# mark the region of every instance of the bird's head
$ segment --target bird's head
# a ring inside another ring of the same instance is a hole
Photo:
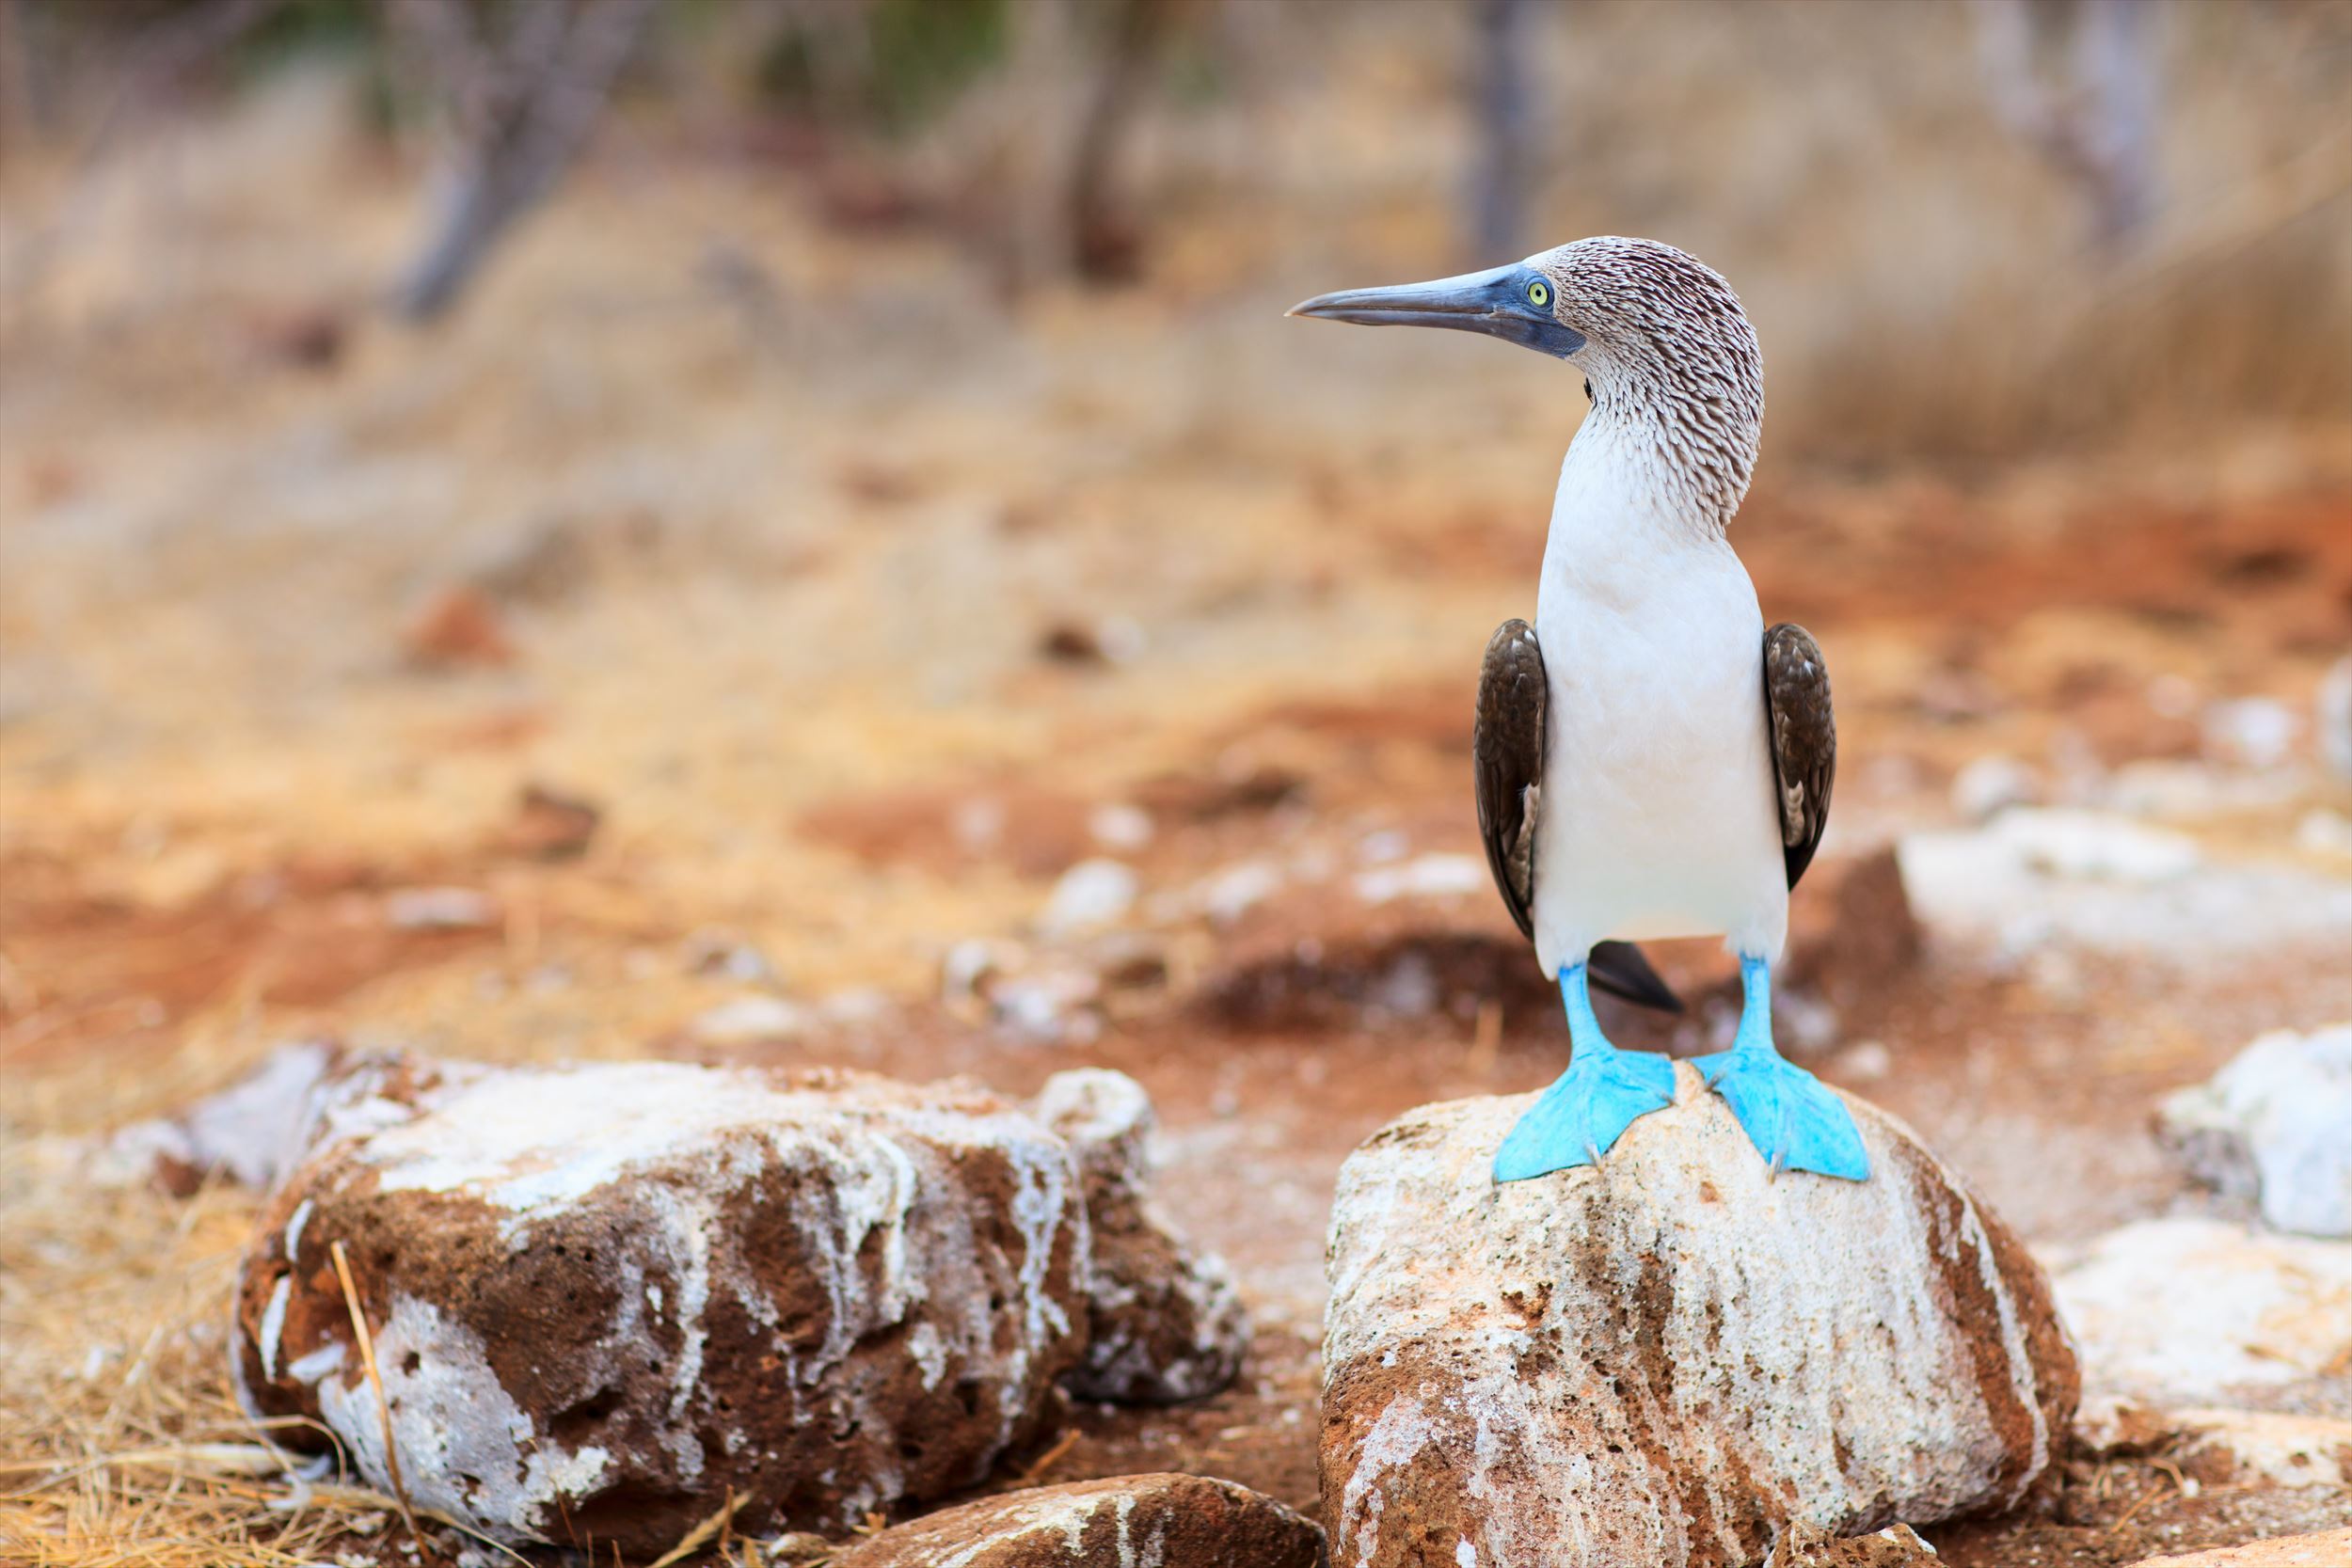
[[[1288,313],[1374,325],[1422,325],[1484,333],[1567,360],[1581,370],[1597,409],[1657,434],[1659,453],[1708,491],[1708,505],[1727,517],[1746,486],[1760,435],[1763,381],[1757,341],[1731,287],[1720,275],[1680,249],[1647,239],[1598,236],[1577,241],[1491,270],[1412,284],[1342,291],[1303,301]]]

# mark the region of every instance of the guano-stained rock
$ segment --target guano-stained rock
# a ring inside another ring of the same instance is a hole
[[[1248,1345],[1248,1325],[1229,1271],[1216,1256],[1194,1252],[1151,1207],[1145,1189],[1145,1146],[1155,1120],[1149,1100],[1134,1079],[1104,1069],[1077,1069],[1054,1075],[1032,1108],[1038,1118],[1069,1144],[1078,1163],[1090,1226],[1089,1334],[1085,1360],[1064,1382],[1081,1398],[1120,1402],[1168,1403],[1207,1396],[1233,1381]]]
[[[831,1568],[1317,1568],[1324,1560],[1322,1529],[1273,1499],[1229,1481],[1173,1472],[1113,1478],[1016,1492],[937,1513],[893,1528],[834,1557]]]
[[[1683,1067],[1676,1108],[1636,1121],[1601,1166],[1497,1187],[1489,1176],[1493,1151],[1533,1096],[1449,1102],[1408,1113],[1360,1147],[1343,1168],[1330,1234],[1322,1450],[1325,1517],[1338,1568],[1474,1562],[1478,1568],[1711,1568],[1757,1562],[1790,1522],[1840,1535],[2015,1503],[2059,1452],[2078,1391],[2074,1354],[2040,1270],[1997,1219],[1897,1120],[1854,1101],[1875,1174],[1867,1184],[1767,1172],[1731,1114]]]
[[[393,1058],[372,1060],[322,1094],[311,1153],[278,1191],[242,1271],[237,1310],[236,1380],[250,1411],[320,1420],[373,1485],[389,1484],[381,1425],[331,1255],[341,1242],[366,1317],[408,1494],[502,1540],[665,1548],[735,1490],[739,1531],[844,1527],[874,1510],[969,1486],[1057,1418],[1057,1382],[1087,1365],[1095,1275],[1086,1168],[1117,1168],[1136,1203],[1136,1169],[980,1091],[828,1072],[783,1075],[650,1062],[505,1070]],[[1048,1086],[1048,1102],[1134,1100],[1127,1119],[1148,1124],[1149,1107],[1131,1082],[1104,1073],[1086,1093]],[[1153,1346],[1183,1341],[1194,1357],[1166,1375],[1205,1386],[1196,1338],[1161,1333],[1140,1309],[1135,1332]],[[1135,1291],[1176,1289],[1137,1273]]]

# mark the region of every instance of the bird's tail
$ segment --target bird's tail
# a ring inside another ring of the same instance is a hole
[[[1623,999],[1644,1006],[1673,1013],[1683,1012],[1683,1003],[1650,964],[1638,946],[1626,942],[1603,941],[1593,946],[1586,964],[1592,984]]]

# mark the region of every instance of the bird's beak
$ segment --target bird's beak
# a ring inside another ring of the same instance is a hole
[[[1552,285],[1542,274],[1521,263],[1425,282],[1344,291],[1316,296],[1292,308],[1287,315],[1323,318],[1361,325],[1406,325],[1480,332],[1565,358],[1584,346],[1585,337],[1557,321],[1549,306],[1539,307],[1531,300],[1531,285],[1539,285],[1547,300]]]

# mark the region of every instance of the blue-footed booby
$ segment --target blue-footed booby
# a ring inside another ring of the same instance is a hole
[[[1729,284],[1694,257],[1654,240],[1595,236],[1487,271],[1409,285],[1343,291],[1304,301],[1290,313],[1366,325],[1412,325],[1486,333],[1569,361],[1581,371],[1592,407],[1563,461],[1538,585],[1534,626],[1508,620],[1486,645],[1473,744],[1477,818],[1501,896],[1563,990],[1571,1037],[1570,1066],[1509,1132],[1494,1161],[1499,1182],[1597,1163],[1633,1119],[1672,1103],[1675,1076],[1667,1057],[1618,1049],[1602,1035],[1589,1000],[1591,983],[1637,991],[1657,984],[1630,941],[1720,934],[1740,964],[1744,1006],[1732,1047],[1695,1063],[1771,1166],[1865,1180],[1869,1164],[1849,1111],[1814,1076],[1779,1056],[1771,1033],[1770,970],[1785,944],[1788,896],[1819,847],[1830,802],[1836,748],[1828,674],[1815,640],[1795,625],[1764,626],[1754,586],[1726,536],[1757,457],[1763,403],[1758,342]]]

